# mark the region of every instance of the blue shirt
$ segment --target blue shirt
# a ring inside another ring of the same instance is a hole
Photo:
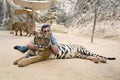
[[[51,36],[51,41],[53,45],[58,45],[56,38],[52,35]]]

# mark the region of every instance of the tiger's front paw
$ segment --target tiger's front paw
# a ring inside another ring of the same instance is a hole
[[[18,63],[18,60],[16,60],[12,63],[15,65],[19,64]]]
[[[106,63],[107,61],[107,60],[103,58],[99,58],[99,61],[102,63]]]
[[[100,61],[98,59],[94,59],[92,60],[94,63],[98,63]]]
[[[24,59],[24,60],[19,61],[18,63],[18,67],[24,67],[30,64],[29,63],[28,61]]]

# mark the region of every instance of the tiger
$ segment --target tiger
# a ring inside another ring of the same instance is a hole
[[[106,57],[96,54],[92,53],[89,51],[84,47],[80,45],[72,44],[58,44],[59,49],[59,53],[57,54],[55,54],[52,50],[51,45],[50,47],[51,42],[51,38],[49,34],[49,36],[44,35],[46,34],[40,33],[39,32],[35,34],[34,39],[34,45],[38,47],[41,50],[34,51],[36,50],[30,50],[30,48],[26,55],[18,59],[17,59],[13,62],[14,64],[20,66],[18,67],[23,67],[33,63],[46,60],[57,59],[69,59],[76,58],[89,60],[95,63],[97,63],[101,62],[102,63],[106,63],[108,59],[109,60],[116,60],[116,58],[112,57]]]
[[[15,32],[16,37],[18,34],[18,30],[20,32],[20,36],[24,36],[22,35],[22,31],[25,31],[26,33],[25,37],[26,36],[29,34],[29,38],[32,34],[32,31],[31,31],[29,23],[25,22],[16,22],[12,24],[12,28]]]
[[[14,13],[15,15],[19,15],[23,14],[32,15],[32,11],[25,9],[16,9]]]
[[[52,13],[48,12],[48,13],[44,15],[40,15],[39,12],[36,18],[36,21],[39,23],[46,23],[50,25],[51,25],[56,22],[57,17]]]

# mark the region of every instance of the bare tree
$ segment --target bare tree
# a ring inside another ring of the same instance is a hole
[[[94,8],[94,23],[92,33],[91,39],[91,43],[93,43],[93,41],[95,30],[96,23],[97,13],[97,0],[96,0]]]

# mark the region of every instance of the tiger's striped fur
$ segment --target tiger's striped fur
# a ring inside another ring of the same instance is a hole
[[[19,15],[23,14],[32,15],[32,11],[30,11],[26,9],[16,9],[14,13],[15,15]]]
[[[25,31],[26,33],[25,37],[26,36],[29,34],[30,37],[32,33],[32,29],[31,31],[29,23],[25,22],[14,22],[16,23],[12,24],[12,28],[15,32],[15,35],[18,35],[18,30],[20,32],[20,36],[22,36],[22,31]]]
[[[101,56],[97,54],[92,53],[89,51],[84,47],[80,45],[72,44],[58,44],[59,48],[59,54],[52,54],[50,57],[50,59],[56,58],[57,59],[63,59],[72,58],[76,58],[87,59],[88,55],[89,57],[93,57],[99,60],[101,60],[99,61],[105,63],[107,59],[108,60],[115,60],[115,58]]]
[[[46,36],[46,35],[40,33],[36,33],[34,39],[34,45],[36,45],[40,50],[36,51],[32,50],[29,50],[27,54],[23,57],[18,59],[15,61],[14,60],[14,64],[19,64],[17,65],[21,67],[26,66],[32,63],[34,63],[40,61],[52,59],[65,59],[76,58],[85,59],[95,62],[93,63],[103,62],[101,63],[106,63],[106,60],[114,60],[117,58],[105,57],[95,54],[92,53],[85,48],[79,45],[71,44],[67,45],[69,44],[58,44],[59,49],[59,53],[57,54],[53,53],[53,52],[51,48],[51,40],[50,36]]]

